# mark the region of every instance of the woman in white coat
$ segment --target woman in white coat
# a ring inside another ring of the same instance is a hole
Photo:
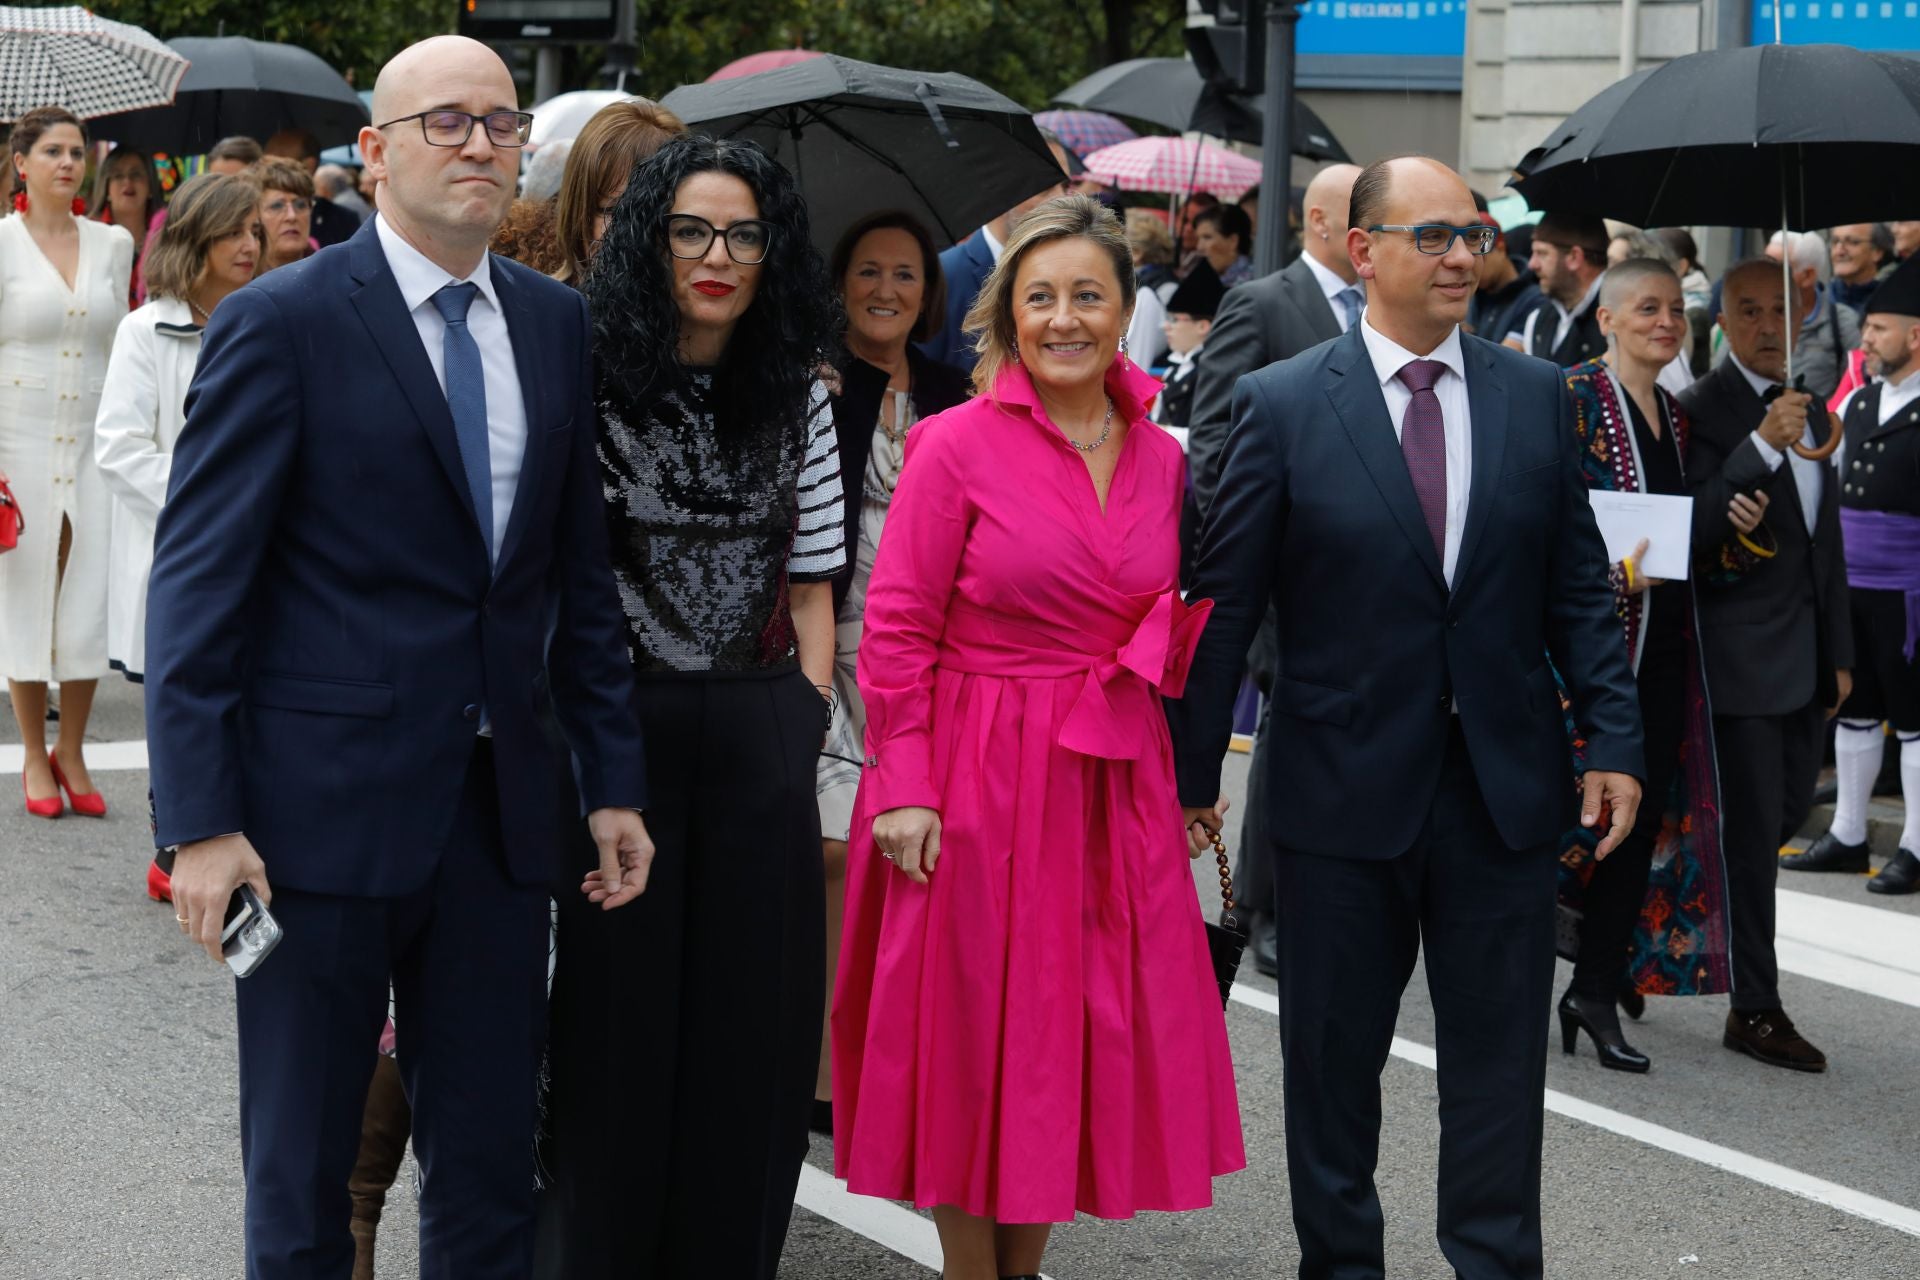
[[[109,531],[108,498],[93,456],[93,422],[115,329],[126,311],[135,246],[128,230],[87,220],[78,197],[86,166],[87,139],[80,121],[62,108],[43,106],[18,117],[9,134],[9,161],[18,182],[11,216],[0,220],[0,472],[8,476],[27,526],[16,549],[0,557],[0,673],[6,677],[25,752],[23,783],[29,814],[53,819],[63,813],[62,790],[76,813],[104,817],[107,806],[86,769],[81,749],[98,679],[106,670],[106,587]],[[61,715],[56,745],[47,751],[48,682],[61,683]]]
[[[257,183],[247,176],[203,175],[188,182],[174,195],[168,218],[146,258],[145,271],[149,301],[125,317],[115,340],[94,427],[95,455],[112,500],[110,561],[107,602],[107,653],[112,666],[138,682],[144,670],[145,605],[156,521],[166,498],[173,446],[185,419],[185,399],[199,353],[202,328],[221,301],[253,279],[264,256]],[[171,900],[166,874],[153,865],[148,872],[148,892],[155,898]]]

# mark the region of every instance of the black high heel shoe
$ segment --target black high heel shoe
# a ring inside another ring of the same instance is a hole
[[[1631,985],[1622,985],[1616,997],[1619,1008],[1635,1021],[1641,1020],[1646,1010],[1646,1003],[1644,995]]]
[[[1612,1001],[1583,1000],[1570,989],[1558,1004],[1564,1054],[1575,1053],[1579,1031],[1583,1028],[1592,1039],[1602,1066],[1609,1069],[1643,1074],[1650,1069],[1650,1059],[1633,1048],[1625,1040]]]

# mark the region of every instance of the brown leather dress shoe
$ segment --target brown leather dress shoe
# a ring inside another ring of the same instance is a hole
[[[1806,1072],[1825,1072],[1827,1064],[1824,1054],[1798,1033],[1792,1022],[1780,1008],[1757,1012],[1729,1011],[1723,1036],[1723,1045],[1766,1064]]]

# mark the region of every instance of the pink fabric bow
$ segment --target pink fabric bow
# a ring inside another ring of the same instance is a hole
[[[1162,713],[1155,696],[1181,697],[1194,653],[1214,602],[1209,600],[1189,605],[1172,589],[1159,596],[1128,639],[1114,651],[1094,658],[1080,693],[1061,727],[1059,745],[1081,754],[1112,759],[1139,759],[1154,739],[1150,728]]]

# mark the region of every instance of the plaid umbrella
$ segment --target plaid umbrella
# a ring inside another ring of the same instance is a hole
[[[30,8],[0,6],[0,120],[10,121],[38,106],[60,106],[83,118],[170,103],[189,64],[185,58],[140,28],[95,17],[82,7]]]
[[[1126,190],[1188,194],[1202,189],[1231,200],[1262,181],[1261,162],[1217,146],[1180,137],[1141,137],[1099,150],[1084,158],[1088,172]]]
[[[1101,112],[1065,109],[1057,109],[1039,113],[1034,117],[1036,125],[1055,134],[1070,151],[1082,159],[1095,151],[1137,138],[1137,132],[1118,118]]]

